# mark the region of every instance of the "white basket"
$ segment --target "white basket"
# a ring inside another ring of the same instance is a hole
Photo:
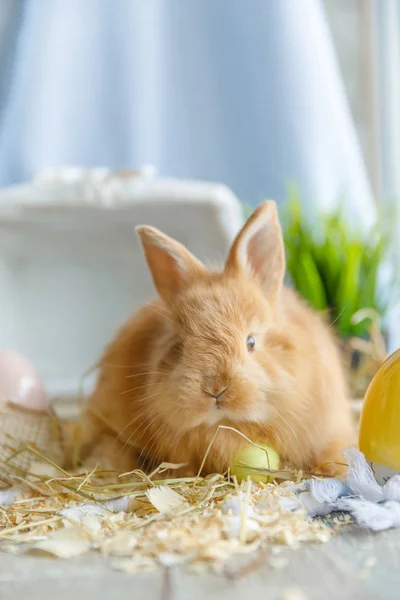
[[[155,178],[152,173],[116,174],[104,169],[87,170],[71,169],[47,173],[29,185],[15,186],[0,191],[0,307],[0,347],[15,349],[31,360],[41,374],[52,396],[75,395],[81,377],[85,370],[96,362],[104,346],[124,319],[144,301],[155,293],[134,228],[137,224],[152,224],[182,242],[201,259],[213,261],[225,258],[231,242],[243,220],[241,205],[233,193],[223,185],[202,182]]]

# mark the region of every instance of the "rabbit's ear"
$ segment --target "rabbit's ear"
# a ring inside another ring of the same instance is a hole
[[[285,273],[285,258],[283,238],[275,202],[267,201],[260,205],[252,214],[235,239],[228,257],[225,269],[226,273],[233,274],[241,271],[257,279],[262,286],[267,296],[272,300],[276,300],[282,287]]]
[[[141,240],[144,250],[147,262],[156,288],[159,294],[167,303],[171,303],[177,294],[183,290],[185,286],[194,281],[200,276],[206,275],[206,267],[199,261],[181,244],[175,240],[164,234],[157,229],[149,226],[138,226],[136,230]]]

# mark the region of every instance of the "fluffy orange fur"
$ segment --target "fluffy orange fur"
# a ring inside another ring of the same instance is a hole
[[[284,460],[301,469],[339,473],[343,470],[340,451],[355,442],[345,382],[337,345],[331,330],[294,292],[283,285],[285,269],[283,242],[275,204],[267,201],[255,211],[236,238],[223,271],[210,272],[179,243],[151,227],[137,228],[160,299],[146,305],[123,326],[103,355],[98,383],[85,414],[83,455],[88,464],[98,462],[106,468],[125,470],[141,468],[148,472],[162,462],[185,463],[179,474],[196,474],[218,425],[232,426],[254,441],[274,446]],[[225,472],[244,440],[232,431],[220,429],[204,467],[204,473]]]

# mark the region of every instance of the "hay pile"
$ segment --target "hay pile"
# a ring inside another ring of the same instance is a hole
[[[129,573],[164,566],[173,566],[185,563],[195,570],[211,567],[217,569],[232,556],[251,552],[267,545],[272,545],[277,553],[281,545],[296,547],[305,542],[327,542],[341,523],[339,519],[330,522],[307,519],[300,509],[293,510],[295,496],[291,489],[293,483],[301,480],[302,475],[286,472],[286,478],[293,474],[292,481],[287,480],[280,484],[243,482],[239,485],[235,479],[218,474],[206,477],[163,479],[163,473],[182,465],[163,464],[149,476],[140,471],[120,474],[97,470],[71,475],[53,463],[33,448],[27,448],[40,461],[28,472],[17,471],[10,476],[15,487],[0,492],[0,550],[12,552],[40,552],[66,559],[90,552],[97,552],[111,557],[111,566]]]

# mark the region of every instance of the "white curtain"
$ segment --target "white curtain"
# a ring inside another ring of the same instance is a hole
[[[374,215],[371,193],[322,6],[317,0],[78,0],[3,0],[2,11],[12,33],[0,59],[8,66],[0,70],[0,185],[28,180],[36,170],[50,166],[68,165],[127,167],[154,164],[160,174],[223,181],[243,200],[254,205],[266,196],[283,200],[288,182],[294,181],[306,199],[328,206],[342,198],[359,219],[367,221]]]

